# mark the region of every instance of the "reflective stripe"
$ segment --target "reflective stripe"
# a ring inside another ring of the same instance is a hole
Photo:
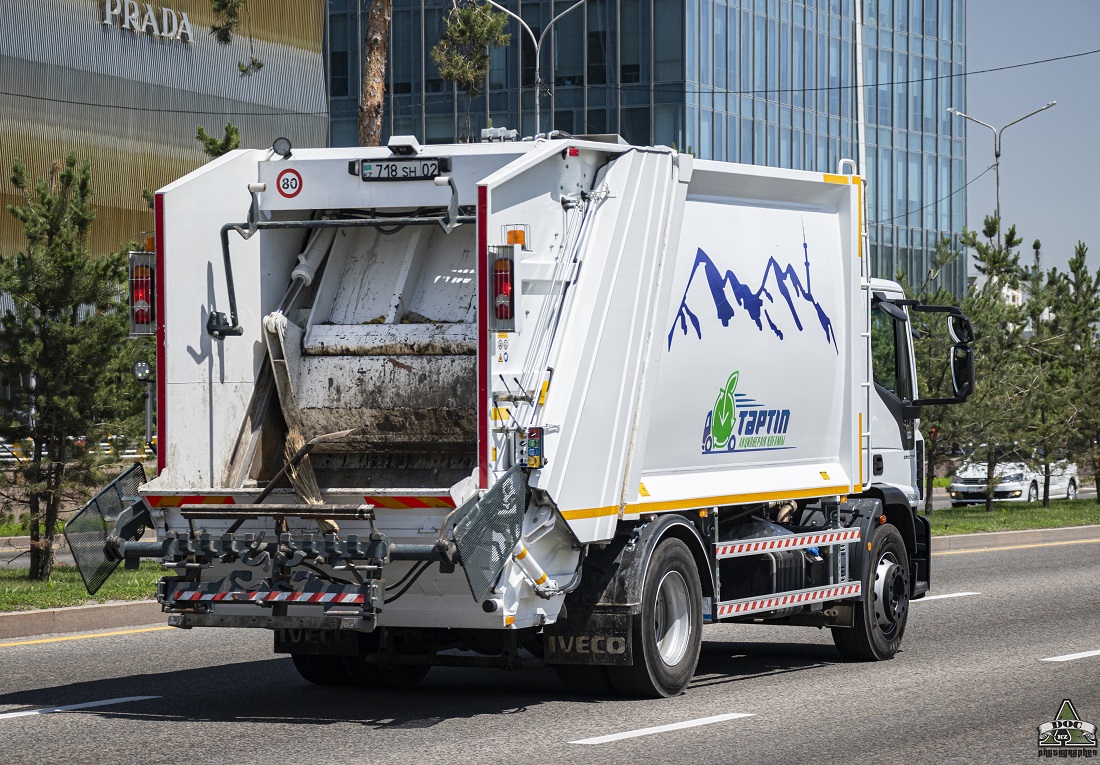
[[[723,558],[754,554],[779,549],[800,549],[819,546],[824,546],[854,542],[860,540],[860,529],[855,529],[842,531],[777,537],[758,541],[721,544],[716,545],[716,557]]]
[[[718,604],[717,618],[723,618],[793,606],[833,599],[858,597],[861,590],[861,583],[850,583],[800,591],[778,596],[730,601]]]

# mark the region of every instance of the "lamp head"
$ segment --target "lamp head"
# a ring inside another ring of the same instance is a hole
[[[285,137],[279,137],[272,143],[272,151],[285,159],[290,157],[292,152],[292,146],[290,140]]]

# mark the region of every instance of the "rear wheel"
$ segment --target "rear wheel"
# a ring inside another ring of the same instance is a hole
[[[366,657],[378,654],[381,641],[379,631],[360,634],[359,655],[341,657],[350,682],[362,687],[380,689],[399,689],[416,687],[431,670],[431,665],[404,665],[385,662],[379,663],[367,663]]]
[[[902,538],[895,526],[888,524],[875,528],[870,535],[870,561],[863,578],[863,600],[854,604],[856,610],[853,628],[832,628],[834,644],[846,659],[857,661],[874,661],[891,659],[899,649],[906,624],[909,604],[909,560]]]
[[[1076,499],[1077,495],[1077,486],[1075,481],[1071,479],[1068,484],[1067,489],[1067,493],[1066,497],[1068,500],[1072,500]]]
[[[344,657],[340,656],[292,653],[291,657],[296,669],[303,678],[311,683],[326,686],[341,686],[350,685],[352,681],[344,665]]]
[[[623,694],[655,698],[678,695],[685,689],[694,674],[701,650],[702,610],[701,584],[694,559],[686,545],[678,539],[666,539],[658,545],[647,567],[641,593],[641,613],[633,619],[633,665],[628,667],[608,667],[608,675],[614,688]]]

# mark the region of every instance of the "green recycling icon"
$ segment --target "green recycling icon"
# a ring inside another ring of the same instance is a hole
[[[736,406],[734,394],[739,379],[739,371],[734,371],[729,377],[724,387],[720,390],[714,405],[710,426],[710,436],[712,440],[712,448],[719,449],[732,448],[731,439],[734,439],[734,430],[736,418]]]

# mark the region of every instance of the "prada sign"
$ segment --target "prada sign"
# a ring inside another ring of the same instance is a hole
[[[103,25],[117,25],[121,28],[158,37],[185,42],[191,42],[193,35],[192,27],[186,12],[178,12],[170,8],[156,8],[150,3],[139,3],[134,0],[104,0],[104,14]]]

